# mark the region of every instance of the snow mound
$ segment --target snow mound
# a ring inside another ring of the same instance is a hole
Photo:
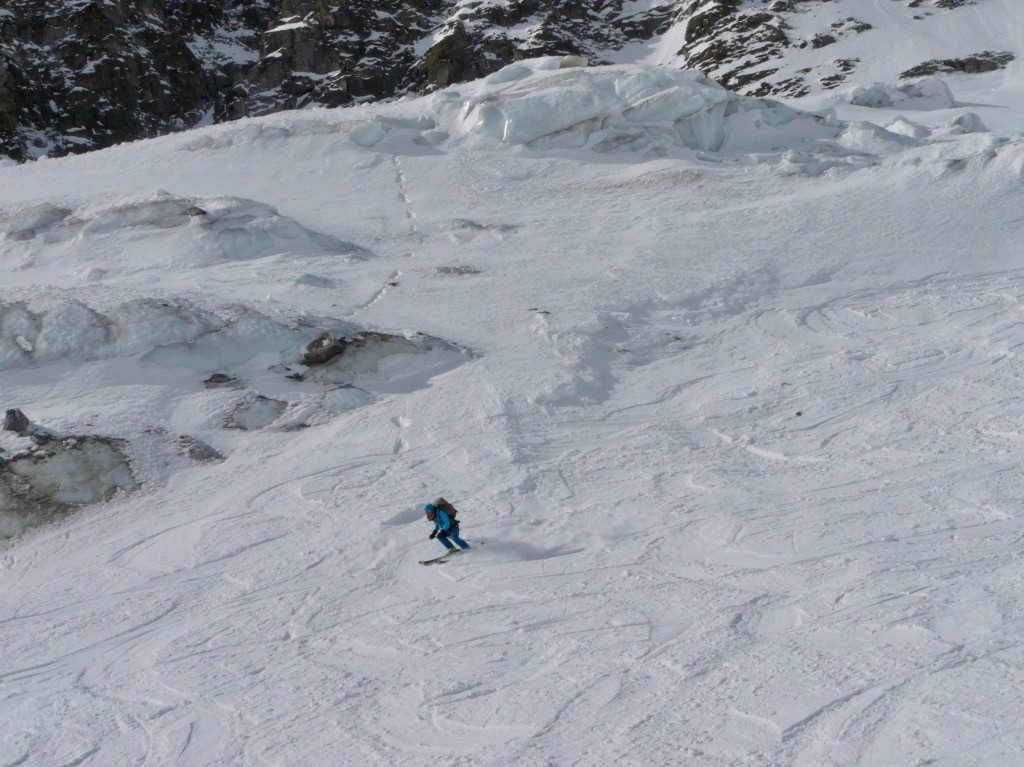
[[[460,90],[450,89],[434,95],[434,107],[440,112],[458,110],[462,134],[478,140],[525,146],[532,149],[587,148],[598,152],[665,151],[673,147],[706,152],[760,152],[836,136],[839,127],[826,116],[799,111],[772,100],[739,96],[697,72],[638,66],[578,67],[555,67],[550,59],[517,63],[476,84],[469,96],[463,96]]]
[[[66,255],[63,245],[78,253],[88,244],[88,257],[99,263],[133,262],[138,249],[137,238],[141,235],[164,234],[182,239],[169,243],[166,252],[173,253],[174,265],[198,266],[227,261],[243,261],[281,254],[358,256],[366,251],[354,244],[308,229],[289,217],[283,216],[272,206],[252,200],[234,197],[189,198],[160,193],[154,197],[96,206],[84,205],[75,209],[44,203],[0,215],[0,256],[24,254],[24,248],[47,249],[50,259]],[[34,256],[33,265],[47,262]]]
[[[280,116],[275,115],[271,120],[243,121],[241,128],[236,124],[207,129],[198,136],[187,140],[181,146],[182,150],[190,152],[221,150],[236,146],[267,143],[298,137],[325,136],[339,136],[362,148],[375,147],[395,132],[395,138],[402,139],[422,140],[431,133],[437,124],[429,117],[415,117],[411,118],[374,115],[361,119],[347,119],[340,121],[336,119],[305,118],[285,114]]]
[[[872,155],[883,155],[899,149],[918,146],[922,143],[915,138],[904,133],[897,133],[872,123],[864,121],[858,121],[847,126],[838,139],[838,145],[852,151]]]
[[[854,89],[848,96],[849,104],[871,108],[896,108],[916,110],[931,110],[951,108],[956,105],[954,97],[947,84],[939,78],[928,78],[897,86],[891,86],[880,83]]]
[[[589,68],[580,56],[534,58],[512,64],[480,80],[450,87],[425,97],[404,99],[390,104],[314,113],[305,116],[277,115],[240,125],[216,126],[181,142],[184,151],[215,151],[237,145],[258,144],[295,137],[340,135],[359,148],[404,155],[454,150],[461,145],[485,148],[518,145],[532,150],[583,149],[606,154],[642,152],[649,155],[690,152],[744,155],[785,150],[808,150],[837,137],[844,127],[832,114],[801,111],[771,99],[747,97],[729,91],[697,71],[680,71],[645,65],[612,65]]]
[[[944,135],[961,135],[971,133],[981,133],[988,132],[988,128],[977,114],[966,112],[954,118],[941,128],[938,132]]]

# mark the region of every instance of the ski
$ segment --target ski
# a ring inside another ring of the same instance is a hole
[[[456,554],[463,553],[464,549],[459,551],[450,552],[433,559],[419,561],[419,564],[424,565],[428,565],[440,563],[443,563]]]
[[[448,559],[449,555],[446,554],[439,557],[432,559],[424,560],[420,560],[418,564],[425,565],[430,565],[440,563],[442,563]]]

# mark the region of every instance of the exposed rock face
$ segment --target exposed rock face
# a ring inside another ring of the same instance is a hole
[[[0,153],[18,158],[43,154],[66,154],[194,126],[207,115],[216,120],[245,115],[245,101],[235,89],[255,60],[256,30],[266,25],[274,13],[269,0],[229,0],[213,4],[196,0],[89,0],[65,3],[48,0],[0,0]]]
[[[632,14],[628,0],[557,0],[550,2],[515,0],[501,4],[445,0],[284,0],[280,14],[261,38],[260,61],[251,74],[250,112],[259,113],[310,103],[337,105],[432,89],[484,76],[518,59],[542,55],[586,55],[595,63],[604,61],[603,51],[619,48],[629,42],[646,39],[668,27],[682,2],[671,0],[654,12]]]
[[[665,31],[690,4],[671,0],[652,11],[633,12],[629,0],[513,0],[504,4],[450,0],[228,0],[219,4],[192,0],[81,0],[73,4],[39,0],[0,0],[0,154],[20,159],[82,151],[193,126],[310,105],[334,106],[422,91],[489,74],[516,59],[547,54],[580,54],[597,63],[606,60],[602,53]]]
[[[609,63],[626,45],[656,40],[680,40],[678,50],[662,50],[677,65],[699,69],[730,89],[748,95],[801,95],[817,88],[835,88],[857,69],[859,59],[829,56],[835,43],[872,30],[864,21],[844,15],[833,0],[665,0],[653,3],[613,0],[222,0],[0,0],[0,154],[20,159],[77,152],[194,126],[311,105],[336,106],[430,90],[489,74],[518,59],[543,55],[579,55],[594,64]],[[1006,64],[1005,54],[981,54],[964,60],[935,60],[907,73],[946,71],[979,72]],[[895,0],[891,5],[911,20],[956,11],[975,0]],[[798,69],[783,62],[787,50],[796,48],[820,52],[815,65]],[[793,18],[811,12],[821,28],[797,35]]]
[[[957,72],[971,74],[978,74],[1003,69],[1010,63],[1015,60],[1015,56],[1009,52],[995,52],[988,51],[959,59],[934,60],[925,62],[902,73],[901,78],[912,78],[929,76],[941,73],[945,74]]]
[[[515,0],[502,4],[456,0],[227,0],[218,4],[194,0],[63,0],[0,0],[0,154],[21,158],[77,152],[192,126],[310,105],[334,106],[430,89],[489,74],[516,59],[546,54],[581,54],[596,63],[605,60],[601,53],[664,31],[689,4],[672,0],[652,11],[632,12],[630,0]]]
[[[250,112],[257,114],[297,107],[312,103],[333,106],[392,95],[400,90],[404,73],[410,69],[415,59],[413,44],[429,33],[440,2],[406,2],[366,0],[282,0],[278,15],[260,36],[260,60],[250,73]]]

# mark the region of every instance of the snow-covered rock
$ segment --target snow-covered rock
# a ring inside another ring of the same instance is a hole
[[[236,377],[222,371],[246,367],[250,362],[268,360],[283,373],[305,365],[316,365],[312,378],[330,379],[332,383],[349,382],[355,376],[376,371],[381,361],[388,357],[437,353],[455,360],[469,359],[464,348],[414,332],[404,336],[371,331],[346,321],[320,317],[302,317],[287,323],[252,308],[240,305],[208,309],[186,300],[136,299],[99,312],[77,300],[62,301],[49,308],[35,311],[23,303],[0,304],[0,371],[64,361],[81,362],[122,357],[138,357],[150,363],[173,367],[186,367],[209,375],[206,385],[232,382]],[[329,337],[332,353],[323,357],[307,355],[309,346],[319,337]]]
[[[839,144],[849,150],[869,155],[885,155],[903,148],[918,146],[920,141],[904,133],[898,133],[866,121],[858,121],[847,126],[838,139]]]
[[[960,115],[950,120],[944,127],[944,132],[948,135],[960,135],[968,133],[981,133],[988,132],[988,129],[982,120],[977,114],[968,112]]]

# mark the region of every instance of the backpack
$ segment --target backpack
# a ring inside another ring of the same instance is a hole
[[[436,508],[444,511],[449,517],[453,527],[458,526],[459,523],[457,519],[458,510],[449,502],[444,497],[440,497],[435,500],[433,504]]]

